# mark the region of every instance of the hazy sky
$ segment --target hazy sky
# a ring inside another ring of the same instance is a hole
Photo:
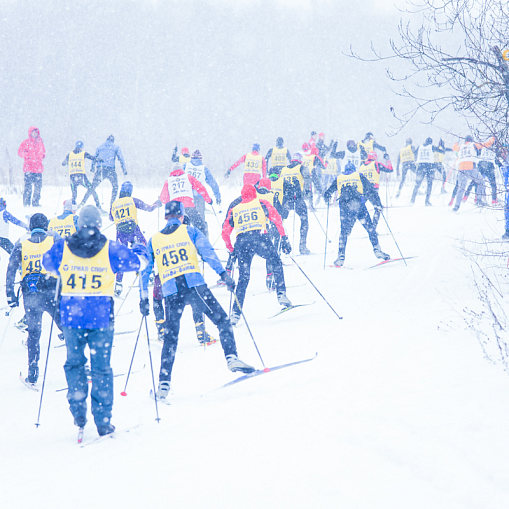
[[[200,149],[210,167],[221,174],[237,159],[250,150],[253,142],[260,142],[264,154],[281,135],[292,152],[298,150],[312,130],[323,131],[342,145],[350,138],[358,140],[369,130],[395,154],[409,134],[418,142],[429,134],[438,138],[439,132],[414,124],[412,130],[389,140],[386,135],[391,123],[390,105],[399,111],[407,106],[391,92],[384,65],[363,63],[343,56],[350,44],[367,54],[372,40],[379,48],[386,48],[390,37],[397,37],[397,25],[402,14],[389,2],[369,0],[363,2],[315,0],[244,1],[96,0],[59,1],[0,0],[0,79],[2,91],[0,98],[0,166],[6,168],[6,147],[15,168],[21,170],[22,162],[15,154],[30,125],[38,126],[47,148],[46,171],[50,174],[63,173],[60,164],[77,140],[82,140],[90,153],[112,133],[124,153],[131,175],[165,175],[174,145]]]

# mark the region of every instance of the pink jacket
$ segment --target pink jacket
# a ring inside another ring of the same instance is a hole
[[[24,140],[21,144],[18,150],[18,156],[24,158],[23,172],[42,173],[44,169],[43,166],[42,161],[45,157],[45,149],[44,144],[37,127],[30,127],[28,131],[29,135],[28,139]],[[38,135],[37,138],[31,138],[31,132],[36,131]]]

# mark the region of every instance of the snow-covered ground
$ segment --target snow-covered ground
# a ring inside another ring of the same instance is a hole
[[[18,380],[19,372],[27,370],[27,353],[21,343],[25,335],[12,326],[24,313],[16,308],[0,349],[0,507],[51,509],[172,507],[177,508],[377,508],[404,509],[509,508],[509,379],[502,369],[487,362],[475,337],[462,326],[462,308],[476,305],[470,262],[459,251],[462,239],[501,237],[501,210],[479,210],[467,202],[456,215],[446,206],[450,195],[434,195],[432,208],[424,207],[424,197],[419,195],[415,206],[388,208],[388,220],[403,253],[416,258],[365,271],[376,262],[364,229],[357,223],[348,242],[346,264],[354,270],[323,268],[325,240],[316,218],[310,214],[309,256],[295,256],[296,261],[343,318],[340,322],[289,258],[285,270],[289,298],[295,303],[317,302],[268,320],[279,309],[275,295],[265,293],[264,262],[255,259],[244,312],[267,367],[319,354],[312,362],[270,373],[219,391],[214,389],[239,376],[228,371],[219,343],[205,349],[198,347],[190,310],[184,314],[172,385],[171,406],[159,405],[160,424],[156,423],[155,404],[147,395],[152,386],[146,334],[141,334],[126,397],[120,396],[127,377],[116,377],[113,417],[119,436],[80,448],[76,443],[77,433],[66,400],[64,370],[65,350],[53,334],[39,429],[35,428],[40,394],[26,389]],[[137,289],[132,289],[116,323],[116,331],[134,331],[115,338],[112,360],[115,375],[127,373],[140,322]],[[234,330],[240,358],[258,367],[262,365],[244,323]],[[330,208],[327,266],[336,258],[339,223],[338,208]],[[43,188],[42,211],[52,217],[69,190]],[[398,251],[382,219],[379,229],[381,248],[397,258]],[[148,237],[157,230],[157,213],[138,213]],[[41,380],[47,353],[50,318],[45,316],[41,344]],[[22,219],[25,213],[19,196],[7,198],[8,210]],[[159,189],[136,189],[134,195],[152,203]],[[213,214],[207,214],[212,243],[219,237],[219,225]],[[161,346],[156,341],[149,342],[157,376]],[[98,435],[90,415],[83,442],[91,442]],[[230,297],[225,289],[215,289],[214,293],[227,309]],[[393,205],[407,205],[411,189],[407,187],[399,200],[391,199]],[[239,192],[226,188],[222,209]],[[218,278],[208,266],[204,275],[211,286]],[[216,243],[221,260],[226,261],[226,251],[221,238]],[[285,225],[293,246],[293,222],[291,214]],[[0,325],[2,335],[9,320],[1,310]],[[316,215],[325,228],[326,210],[321,208]],[[4,274],[8,257],[2,252],[0,266]],[[135,276],[126,275],[123,296]],[[156,337],[152,314],[149,321],[151,339]],[[207,321],[208,330],[217,336],[217,330]],[[113,239],[114,227],[105,231]]]

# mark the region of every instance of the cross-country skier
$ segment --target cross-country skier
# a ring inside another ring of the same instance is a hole
[[[117,158],[120,162],[123,173],[127,176],[127,170],[123,156],[119,146],[114,144],[114,136],[110,135],[105,143],[99,146],[96,151],[95,157],[101,161],[93,164],[91,170],[93,173],[95,168],[95,175],[91,186],[86,193],[79,207],[85,204],[90,196],[104,179],[108,179],[112,186],[112,192],[110,206],[116,200],[118,189],[118,180],[115,168],[115,162]]]
[[[334,143],[332,139],[330,142],[330,145],[328,146],[324,144],[325,135],[322,131],[319,135],[319,136],[318,140],[316,144],[316,148],[318,149],[318,154],[321,159],[324,160],[326,156],[332,148]]]
[[[89,154],[83,150],[83,142],[77,141],[75,145],[75,149],[67,155],[65,159],[62,163],[62,166],[69,166],[69,171],[70,183],[72,195],[72,203],[76,206],[78,187],[83,186],[87,191],[93,188],[89,180],[85,172],[85,159],[90,159],[93,163],[101,163],[102,160]],[[92,194],[97,207],[101,209],[97,192],[93,189]]]
[[[266,178],[267,163],[260,153],[260,144],[254,143],[251,152],[243,156],[229,168],[225,174],[225,178],[229,178],[232,171],[241,164],[244,163],[244,171],[243,184],[250,184],[254,185],[262,178]]]
[[[399,178],[399,173],[400,165],[401,163],[401,179],[397,193],[396,198],[400,198],[401,191],[407,176],[408,170],[416,173],[415,158],[417,154],[417,149],[413,146],[411,137],[406,140],[406,145],[400,151],[398,156],[397,165],[397,175]]]
[[[490,183],[492,195],[492,205],[496,205],[498,203],[497,192],[497,186],[495,174],[495,164],[497,164],[497,160],[495,152],[490,148],[483,147],[479,156],[478,163],[479,173],[486,178]],[[463,200],[466,200],[475,184],[476,183],[472,180],[466,190]]]
[[[15,225],[23,228],[28,229],[28,225],[21,221],[16,218],[6,210],[6,202],[4,198],[0,198],[0,248],[4,249],[9,255],[12,253],[13,247],[13,243],[9,239],[9,221]]]
[[[245,294],[250,278],[250,270],[253,257],[258,255],[268,261],[273,269],[278,302],[284,308],[292,305],[287,296],[282,263],[278,253],[266,232],[267,219],[271,221],[276,227],[281,237],[281,249],[286,255],[292,251],[283,226],[281,217],[270,203],[266,200],[257,198],[256,188],[249,184],[244,184],[241,193],[241,200],[236,200],[229,209],[223,225],[222,237],[229,252],[234,254],[238,263],[239,271],[239,276],[235,299],[230,320],[233,326],[238,323],[244,303]],[[236,233],[235,249],[231,243],[230,236],[234,229]]]
[[[14,282],[18,269],[21,268],[21,281],[20,285],[23,297],[28,336],[26,345],[28,350],[28,377],[23,381],[34,388],[39,376],[40,341],[43,313],[47,312],[54,320],[60,329],[60,315],[55,313],[57,286],[57,279],[50,275],[42,263],[44,254],[61,238],[57,235],[51,235],[47,234],[48,226],[48,220],[44,214],[36,213],[29,220],[30,237],[26,239],[17,241],[10,256],[6,276],[6,290],[8,305],[12,308],[19,306],[19,299],[14,290]]]
[[[289,149],[284,147],[284,141],[282,137],[278,137],[276,141],[276,146],[269,149],[265,157],[267,167],[269,167],[269,159],[270,161],[270,169],[267,173],[280,175],[279,174],[284,166],[291,162],[291,155]]]
[[[67,351],[67,359],[64,366],[68,387],[67,397],[75,425],[83,429],[86,423],[88,386],[85,365],[87,361],[84,348],[89,345],[92,383],[91,392],[91,409],[99,435],[103,436],[114,432],[115,428],[111,423],[113,400],[113,374],[110,364],[110,359],[114,336],[114,303],[113,299],[115,272],[141,271],[148,263],[146,248],[137,242],[131,250],[117,242],[108,240],[100,231],[102,223],[100,211],[92,205],[87,205],[80,211],[78,223],[79,229],[75,234],[57,242],[44,256],[43,263],[44,269],[56,275],[60,275],[62,287],[60,305],[60,313]]]
[[[350,161],[354,166],[357,172],[359,168],[361,163],[361,151],[360,149],[354,140],[347,141],[346,150],[344,153],[344,168]],[[341,158],[341,152],[339,152]],[[367,160],[367,154],[366,157]]]
[[[191,156],[187,147],[183,147],[181,151],[181,156],[177,155],[177,153],[178,149],[176,145],[172,155],[172,162],[181,164],[182,166],[191,160]]]
[[[320,195],[322,194],[321,180],[322,178],[322,171],[325,167],[325,162],[318,156],[318,148],[312,147],[305,143],[302,147],[304,152],[303,157],[303,164],[308,170],[311,177],[312,183],[308,188],[305,188],[306,192],[305,197],[308,201],[310,211],[314,211],[313,198],[313,189]]]
[[[443,162],[445,158],[446,152],[452,152],[452,148],[445,148],[445,142],[441,139],[439,140],[438,149],[434,153],[434,170],[438,172],[442,176],[442,180],[441,193],[442,194],[446,193],[445,189],[445,185],[447,177]]]
[[[226,359],[228,370],[249,373],[255,369],[238,359],[235,341],[231,325],[225,312],[205,283],[199,268],[198,254],[216,271],[226,283],[230,291],[234,291],[235,283],[223,268],[213,248],[205,236],[196,228],[184,224],[184,207],[181,202],[171,201],[165,205],[165,217],[167,224],[162,230],[151,238],[148,245],[149,263],[143,274],[143,293],[140,307],[148,315],[148,298],[147,293],[148,277],[155,261],[162,283],[166,316],[164,328],[164,342],[161,354],[161,364],[158,389],[155,396],[159,399],[165,399],[169,392],[172,371],[178,342],[181,316],[187,303],[199,308],[218,327],[220,339]]]
[[[64,201],[63,206],[63,212],[61,215],[53,217],[49,222],[48,231],[55,231],[60,237],[64,238],[75,233],[78,227],[78,217],[75,215],[76,207],[70,199]]]
[[[116,241],[123,245],[129,246],[129,244],[140,243],[144,245],[147,243],[138,223],[137,209],[141,210],[151,212],[160,206],[160,202],[149,205],[137,198],[132,197],[133,187],[131,181],[125,181],[122,185],[120,191],[119,198],[113,202],[109,216],[110,220],[114,222],[116,227]],[[116,273],[116,280],[114,293],[118,298],[121,294],[123,289],[123,272],[120,271]]]
[[[331,184],[337,177],[341,172],[341,166],[340,159],[344,158],[344,151],[337,152],[337,141],[331,145],[330,150],[329,156],[325,158],[325,169],[322,170],[322,180],[321,185],[323,191],[329,188]],[[320,195],[316,204],[316,205],[321,197]]]
[[[434,165],[434,153],[438,151],[444,151],[441,148],[433,146],[432,138],[428,137],[423,144],[418,147],[417,152],[417,158],[416,162],[417,166],[416,180],[410,203],[414,204],[416,199],[417,193],[425,177],[427,180],[427,185],[425,203],[426,206],[431,206],[430,198],[432,189],[435,168]]]
[[[335,266],[340,267],[344,265],[347,240],[351,232],[356,220],[358,220],[366,230],[373,248],[375,256],[380,259],[386,260],[391,259],[389,255],[381,251],[376,232],[364,203],[364,190],[371,188],[371,183],[362,175],[355,171],[355,167],[353,163],[349,162],[345,167],[343,174],[339,175],[335,182],[334,181],[324,194],[324,199],[327,203],[337,190],[340,209],[341,232],[339,242],[338,258],[334,262]],[[381,204],[377,204],[374,209],[381,211],[382,209]]]
[[[378,144],[374,139],[373,133],[367,132],[363,140],[357,143],[360,153],[361,163],[367,159],[369,153],[379,149],[383,154],[387,152],[386,148]]]

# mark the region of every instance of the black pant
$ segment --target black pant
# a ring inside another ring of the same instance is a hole
[[[486,161],[480,161],[479,164],[479,170],[482,175],[488,178],[491,186],[492,194],[492,200],[495,201],[497,200],[497,189],[495,173],[495,167],[493,163]],[[464,196],[468,197],[473,187],[476,186],[476,182],[472,179],[466,191]]]
[[[283,207],[288,210],[295,210],[295,213],[299,216],[300,220],[300,247],[306,247],[307,242],[307,238],[309,226],[308,211],[307,206],[303,198],[302,197],[294,199],[284,199]]]
[[[42,186],[42,173],[37,173],[25,172],[24,175],[24,182],[23,205],[26,206],[39,206],[39,204]],[[32,185],[33,187],[33,196],[32,193]]]
[[[55,288],[50,287],[42,291],[31,292],[27,289],[23,288],[23,299],[28,332],[27,347],[28,351],[29,381],[35,383],[38,377],[38,364],[40,356],[40,340],[42,328],[42,317],[44,312],[46,312],[55,318],[55,322],[59,329],[61,329],[60,322],[60,314],[55,311]]]
[[[239,277],[236,292],[236,297],[233,308],[238,315],[240,311],[237,303],[237,298],[242,308],[244,302],[246,290],[250,280],[250,270],[252,261],[255,254],[270,262],[270,267],[273,271],[277,292],[286,290],[282,263],[281,259],[267,234],[262,234],[256,231],[240,234],[237,238],[235,244],[235,252],[237,255],[237,261],[239,269]]]
[[[411,200],[411,203],[414,203],[419,189],[421,184],[426,176],[427,182],[426,199],[426,203],[429,203],[429,201],[432,189],[434,173],[434,163],[420,163],[417,168],[416,184],[415,185]]]
[[[226,313],[206,285],[191,288],[187,287],[185,276],[178,276],[176,281],[178,292],[164,298],[165,304],[166,320],[164,326],[164,342],[161,355],[161,365],[159,377],[159,381],[170,381],[177,348],[181,317],[186,305],[189,304],[203,313],[217,326],[221,343],[225,356],[237,353],[232,327]]]
[[[195,207],[191,207],[189,208],[185,208],[185,213],[190,219],[192,225],[198,229],[208,238],[208,226],[204,218],[204,213],[201,215],[199,210]]]
[[[77,195],[79,186],[83,186],[87,191],[91,189],[92,185],[84,172],[79,174],[74,174],[70,175],[70,183],[72,194],[72,203],[76,206]],[[100,209],[100,202],[96,191],[92,188],[92,193],[96,206]]]
[[[407,173],[409,170],[414,172],[415,174],[416,170],[416,167],[414,161],[406,161],[402,163],[402,175],[399,187],[399,192],[400,192],[404,184],[406,177]]]
[[[93,181],[91,186],[86,193],[81,203],[84,205],[88,199],[104,179],[108,179],[112,186],[112,193],[110,207],[116,199],[118,191],[118,181],[116,172],[115,168],[107,167],[98,167],[96,170]]]
[[[370,217],[366,207],[360,200],[354,200],[344,201],[340,200],[340,211],[341,231],[339,241],[339,255],[345,255],[347,240],[352,230],[356,220],[360,222],[367,232],[371,243],[373,247],[378,246],[378,238]]]
[[[0,237],[0,248],[2,248],[10,255],[12,252],[13,248],[13,244],[8,238]]]

